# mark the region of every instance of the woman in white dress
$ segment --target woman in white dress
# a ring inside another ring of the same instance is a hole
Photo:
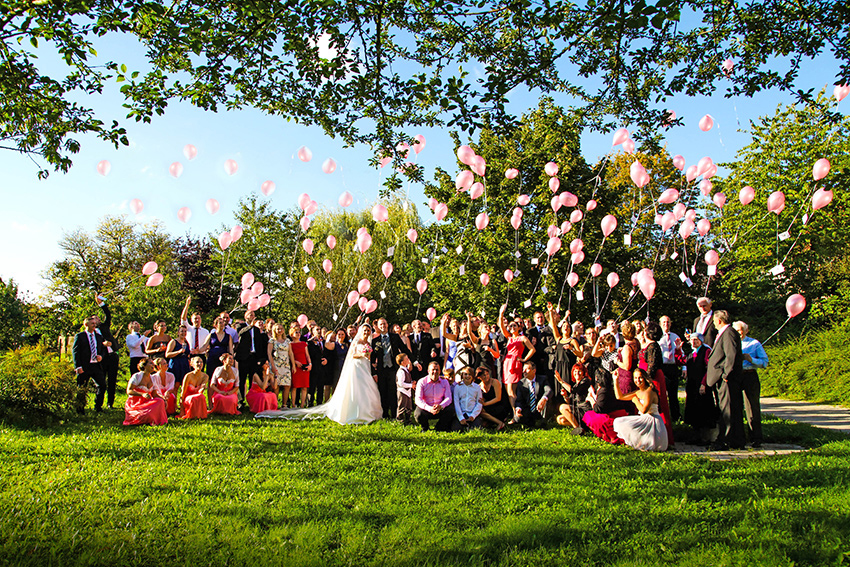
[[[666,451],[668,447],[668,437],[666,427],[659,412],[659,399],[645,370],[638,368],[633,372],[633,379],[638,390],[623,395],[615,378],[613,381],[616,397],[621,400],[631,400],[639,411],[639,415],[614,418],[613,428],[619,437],[623,439],[627,445],[642,451]]]
[[[351,345],[341,372],[337,387],[328,403],[309,408],[286,410],[272,410],[256,413],[255,418],[318,419],[326,417],[340,424],[365,424],[381,419],[382,411],[380,396],[376,383],[372,377],[370,361],[372,328],[368,324],[360,327]]]

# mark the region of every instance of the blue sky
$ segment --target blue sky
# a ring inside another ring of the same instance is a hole
[[[389,167],[381,171],[368,166],[369,152],[367,147],[344,148],[341,140],[328,138],[319,127],[305,127],[252,110],[212,113],[199,110],[186,103],[170,103],[165,115],[146,125],[127,121],[115,85],[102,96],[86,101],[105,119],[118,119],[128,130],[131,146],[117,149],[92,137],[79,137],[82,147],[69,174],[52,173],[47,180],[37,180],[38,167],[26,157],[9,151],[0,151],[0,167],[4,173],[0,187],[6,221],[6,245],[0,248],[0,279],[13,278],[30,299],[42,293],[44,283],[39,274],[62,254],[57,244],[63,233],[80,228],[91,232],[105,214],[126,214],[140,222],[158,218],[172,235],[205,235],[223,224],[232,224],[232,212],[241,196],[253,192],[260,194],[261,183],[270,179],[277,189],[268,199],[278,208],[285,209],[295,204],[298,195],[305,191],[324,208],[336,207],[339,194],[348,189],[355,197],[353,208],[372,206]],[[724,99],[719,93],[709,97],[681,97],[665,105],[683,119],[684,126],[666,131],[666,141],[671,155],[682,154],[689,165],[708,155],[716,162],[731,161],[737,151],[751,140],[747,134],[736,131],[760,115],[772,114],[778,104],[791,102],[790,95],[773,92],[760,93],[753,98]],[[416,160],[425,167],[425,179],[431,179],[436,166],[456,172],[454,150],[447,129],[420,129],[408,133],[425,135],[428,143]],[[103,60],[125,61],[131,70],[144,68],[141,48],[115,38],[98,49]],[[831,87],[835,66],[828,60],[804,65],[799,84],[802,89]],[[582,135],[582,154],[591,163],[611,150],[611,132],[587,132]],[[518,93],[511,99],[511,110],[520,113],[537,105],[538,93]],[[705,113],[714,116],[715,126],[708,132],[701,132],[696,124]],[[409,185],[410,199],[419,205],[426,202],[420,184]],[[302,144],[313,150],[313,160],[305,164],[294,155]],[[322,172],[321,163],[330,156],[339,164],[335,173],[329,175]],[[127,204],[136,197],[146,205],[142,214],[132,215]],[[184,172],[177,180],[169,175],[169,165],[177,160],[183,164]],[[213,216],[204,209],[208,198],[217,198],[222,208]],[[181,151],[187,143],[198,147],[198,156],[190,162]],[[236,175],[226,175],[223,162],[233,158],[240,166]],[[179,222],[176,211],[185,205],[193,211],[188,223]],[[111,172],[104,178],[95,169],[102,159],[111,162]],[[571,105],[570,98],[555,96],[556,104]],[[54,65],[48,53],[41,54],[44,66]],[[431,221],[427,206],[419,206],[426,222]],[[501,176],[503,172],[492,171],[487,174]]]

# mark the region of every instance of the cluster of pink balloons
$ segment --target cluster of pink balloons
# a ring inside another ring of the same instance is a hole
[[[653,297],[656,289],[656,283],[653,271],[647,268],[643,268],[632,276],[632,281],[633,285],[637,285],[639,289],[648,301]]]
[[[251,311],[255,311],[262,307],[267,306],[270,302],[270,295],[264,292],[264,286],[261,282],[255,281],[255,277],[251,272],[247,272],[242,275],[241,282],[242,290],[240,296],[241,303],[247,305],[247,309]]]
[[[155,261],[149,261],[142,267],[142,274],[149,276],[146,282],[146,286],[151,287],[155,287],[161,284],[163,280],[163,276],[161,273],[157,273],[158,265]]]
[[[448,205],[444,203],[441,203],[432,197],[429,200],[429,207],[433,212],[437,221],[441,221],[447,216],[448,210]]]
[[[231,244],[237,242],[241,238],[243,231],[241,225],[235,225],[231,230],[222,232],[218,237],[218,242],[222,251],[226,250]]]
[[[307,216],[313,215],[317,211],[318,207],[318,203],[310,198],[310,197],[307,193],[303,193],[299,195],[297,203],[299,207],[304,213]]]
[[[481,156],[477,155],[471,147],[467,145],[463,145],[458,148],[456,153],[458,160],[468,166],[476,174],[482,177],[486,176],[486,160]]]
[[[629,131],[625,128],[620,128],[614,132],[612,146],[622,145],[624,151],[630,154],[634,152],[635,147],[635,143],[630,137]]]

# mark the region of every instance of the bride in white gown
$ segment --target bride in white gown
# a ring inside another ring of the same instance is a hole
[[[368,325],[362,325],[359,330],[349,350],[341,372],[337,387],[328,403],[310,408],[283,410],[268,410],[256,414],[255,418],[313,419],[328,418],[340,424],[367,424],[381,419],[382,409],[379,391],[372,375],[370,361],[372,328]]]
[[[645,370],[638,368],[634,370],[633,381],[639,390],[623,395],[615,377],[614,384],[616,397],[621,400],[631,400],[639,411],[639,415],[618,417],[613,420],[613,428],[619,437],[625,441],[626,445],[642,451],[666,451],[668,447],[668,439],[667,430],[658,409],[659,399]]]

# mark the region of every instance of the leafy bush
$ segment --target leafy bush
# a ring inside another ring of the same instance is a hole
[[[763,395],[775,395],[790,399],[801,399],[814,402],[846,405],[850,399],[850,362],[845,353],[847,341],[850,336],[850,323],[841,323],[829,329],[811,332],[797,338],[767,349],[770,362],[769,368],[759,372]]]
[[[70,362],[63,360],[39,345],[39,347],[24,347],[8,352],[0,358],[0,418],[16,418],[54,416],[58,417],[66,414],[73,410],[77,388],[74,372]]]

